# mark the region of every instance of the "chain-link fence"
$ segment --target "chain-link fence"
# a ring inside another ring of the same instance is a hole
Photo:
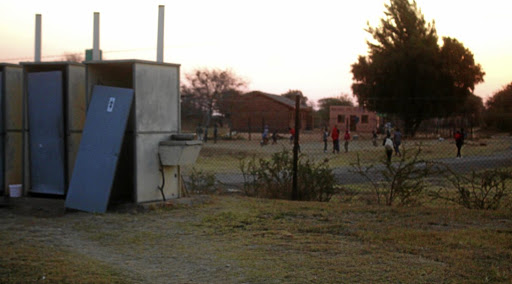
[[[422,160],[442,163],[461,173],[468,173],[487,169],[512,167],[512,137],[506,133],[491,132],[479,129],[472,129],[462,134],[464,141],[460,149],[460,157],[457,157],[458,148],[454,138],[456,131],[452,128],[443,128],[436,131],[427,133],[418,132],[414,138],[402,137],[399,147],[392,150],[391,163],[399,163],[403,154],[411,156],[421,149],[418,157]],[[263,141],[261,133],[229,133],[228,128],[218,128],[215,136],[212,130],[203,145],[197,162],[192,166],[187,166],[182,170],[185,180],[195,171],[214,175],[218,185],[226,190],[233,189],[240,189],[243,185],[244,179],[241,169],[241,160],[253,158],[270,158],[272,154],[282,151],[293,151],[293,144],[288,132],[269,133],[268,140]],[[378,134],[376,138],[372,133],[351,133],[350,141],[344,142],[344,129],[340,133],[340,152],[333,152],[333,141],[330,134],[325,142],[323,129],[300,131],[300,154],[312,161],[327,164],[332,170],[339,185],[359,186],[367,182],[362,176],[353,172],[353,165],[358,162],[366,166],[381,166],[385,164],[387,157],[384,142],[386,134]],[[390,129],[390,138],[394,138],[396,130]],[[189,128],[189,132],[195,132]]]

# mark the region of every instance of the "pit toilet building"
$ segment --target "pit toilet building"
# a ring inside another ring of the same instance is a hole
[[[108,60],[104,61],[86,61],[86,78],[87,100],[91,101],[93,90],[96,85],[132,89],[134,92],[134,97],[128,121],[110,197],[111,202],[122,201],[139,203],[179,197],[180,187],[180,177],[179,166],[162,166],[161,159],[159,155],[159,145],[161,141],[169,140],[171,135],[181,132],[179,83],[180,65],[139,60]]]

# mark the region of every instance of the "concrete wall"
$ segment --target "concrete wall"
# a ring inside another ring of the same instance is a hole
[[[251,132],[263,132],[264,123],[269,126],[270,131],[276,130],[281,133],[288,133],[288,127],[294,127],[295,121],[295,112],[294,108],[289,107],[279,102],[264,95],[254,94],[256,95],[243,95],[238,101],[234,102],[234,110],[231,117],[232,125],[232,129],[236,131],[241,131],[245,132],[249,130],[249,117]],[[311,112],[301,110],[301,129],[305,129],[309,125],[308,120],[311,116]]]
[[[79,147],[86,116],[86,100],[85,77],[85,67],[82,65],[67,65],[67,118],[67,123],[67,145],[68,159],[67,161],[68,165],[68,181],[70,181]]]
[[[330,129],[336,124],[340,130],[344,132],[344,130],[348,128],[351,132],[366,133],[370,133],[378,127],[379,120],[377,114],[373,112],[366,111],[359,107],[341,106],[330,106],[330,118],[329,123]],[[359,121],[355,124],[351,121],[351,117],[358,117]],[[344,116],[344,120],[339,122],[339,116]],[[363,122],[363,116],[367,116],[367,122]]]
[[[158,142],[169,139],[171,134],[180,132],[180,107],[179,84],[179,68],[176,66],[136,63],[134,70],[135,101],[136,161],[135,165],[136,179],[136,202],[142,202],[162,200],[162,196],[158,187],[162,185],[162,179],[158,154]],[[178,167],[169,167],[164,167],[165,181],[164,193],[167,198],[179,198],[179,182]]]
[[[23,95],[23,70],[21,66],[0,64],[0,73],[2,71],[4,90],[0,90],[0,92],[5,91],[2,95],[5,103],[4,108],[5,114],[4,118],[5,136],[5,152],[4,161],[5,165],[4,178],[4,184],[1,185],[4,192],[7,193],[8,184],[23,184],[23,179],[22,175],[23,171],[22,167],[23,163],[23,136],[22,117],[23,111],[22,107]]]
[[[165,65],[137,63],[134,70],[135,103],[136,129],[137,133],[154,132],[175,132],[179,131],[179,123],[180,119],[179,112],[180,108],[179,87],[179,68]]]

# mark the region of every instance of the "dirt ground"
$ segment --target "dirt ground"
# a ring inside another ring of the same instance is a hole
[[[225,279],[225,271],[236,269],[228,263],[216,263],[214,255],[209,254],[204,236],[191,236],[181,225],[200,221],[194,214],[186,214],[178,210],[170,214],[157,214],[153,205],[139,206],[128,204],[109,209],[108,214],[93,214],[75,211],[66,211],[63,199],[54,199],[22,197],[24,198],[10,198],[0,203],[0,228],[16,234],[17,239],[66,250],[98,260],[121,272],[129,282],[140,283],[223,283],[237,283],[237,279]],[[186,198],[165,206],[195,206],[209,201],[205,196],[197,198]],[[166,243],[153,243],[160,239],[162,233]],[[121,238],[124,232],[132,237],[128,239]],[[80,283],[81,279],[74,279]],[[128,243],[133,242],[133,247]]]
[[[126,204],[112,208],[104,215],[65,210],[63,199],[15,198],[0,201],[0,283],[484,283],[509,283],[512,278],[512,221],[510,209],[502,211],[467,210],[455,206],[419,207],[409,208],[373,206],[362,203],[334,201],[323,203],[257,199],[234,195],[226,196],[211,195],[185,198],[171,202],[140,205]],[[21,265],[29,268],[21,272],[16,267]],[[104,279],[102,275],[112,276],[115,281]],[[70,269],[78,270],[77,274],[68,273]]]

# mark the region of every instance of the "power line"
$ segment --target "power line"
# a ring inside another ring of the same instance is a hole
[[[113,53],[130,52],[153,50],[154,50],[156,54],[156,47],[143,47],[145,48],[124,49],[116,50],[112,50],[102,51],[103,54]],[[0,62],[17,62],[27,60],[33,60],[35,56],[26,56],[28,57],[6,58],[2,58],[1,57]],[[188,48],[192,48],[198,45],[196,44],[183,44],[179,45],[173,45],[165,47],[164,50],[173,49]],[[47,55],[40,57],[43,58],[55,58],[64,57],[66,53],[67,54],[75,54],[85,52],[81,50],[80,51],[72,52],[67,52],[57,55]],[[198,44],[201,45],[203,44]]]
[[[104,53],[102,54],[111,53],[131,52],[138,51],[150,50],[154,49],[156,53],[156,49],[153,47],[148,47],[146,48],[126,49],[117,50],[101,51]],[[28,57],[7,58],[2,58],[1,57],[0,62],[9,62],[16,61],[16,62],[20,61],[29,60],[33,60],[34,56],[29,56],[31,57],[26,56]],[[52,58],[61,58],[65,56],[67,54],[75,54],[80,53],[80,54],[84,51],[77,51],[75,52],[65,52],[61,54],[55,55],[49,55],[41,56],[41,58],[47,58],[45,59]]]

